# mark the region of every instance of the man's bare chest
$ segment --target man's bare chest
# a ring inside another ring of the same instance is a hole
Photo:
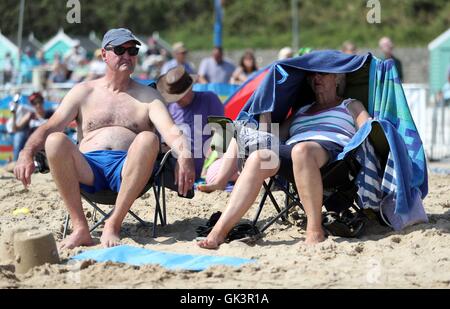
[[[115,100],[105,101],[99,100],[93,101],[91,100],[81,107],[80,119],[82,128],[84,133],[88,133],[101,128],[108,127],[124,127],[136,133],[153,129],[148,114],[148,106],[145,104],[130,100]]]

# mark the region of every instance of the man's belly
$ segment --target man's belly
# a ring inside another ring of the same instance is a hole
[[[137,134],[134,132],[124,127],[116,126],[111,126],[109,127],[105,127],[89,132],[85,135],[81,141],[79,146],[79,150],[83,153],[99,150],[127,150],[130,146]]]

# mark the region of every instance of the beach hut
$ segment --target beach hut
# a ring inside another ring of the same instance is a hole
[[[96,35],[94,31],[91,31],[89,35],[90,36],[71,36],[72,39],[79,43],[81,47],[85,50],[87,55],[90,57],[92,57],[97,49],[101,48],[101,39],[99,39]]]
[[[433,94],[440,90],[447,80],[447,73],[450,67],[450,27],[448,30],[439,36],[428,45],[429,52],[430,56],[429,67],[429,79],[430,89]]]
[[[0,72],[3,68],[3,62],[6,54],[8,53],[12,56],[15,61],[17,60],[18,52],[18,47],[9,39],[0,32]]]
[[[55,55],[57,53],[63,57],[70,51],[72,47],[76,45],[78,41],[70,37],[65,33],[63,29],[60,29],[57,34],[46,43],[42,47],[44,54],[45,59],[48,63],[52,63]]]
[[[34,53],[38,52],[37,51],[42,49],[43,45],[39,40],[37,40],[33,33],[30,33],[28,37],[24,40],[23,45],[22,47],[24,51],[28,49],[32,51]]]

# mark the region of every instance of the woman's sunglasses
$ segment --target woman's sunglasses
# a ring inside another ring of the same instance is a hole
[[[116,47],[110,46],[108,46],[104,49],[107,50],[112,50],[115,54],[119,56],[123,55],[127,50],[130,57],[131,56],[135,56],[138,54],[139,50],[139,48],[135,47],[136,46],[125,48],[127,47],[119,46],[114,46]]]

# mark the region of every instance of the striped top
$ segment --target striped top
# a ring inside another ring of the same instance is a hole
[[[356,132],[355,122],[352,115],[347,108],[348,104],[354,100],[352,99],[345,99],[340,105],[314,113],[307,113],[307,110],[315,103],[313,103],[302,108],[297,112],[289,130],[290,137],[286,143],[288,145],[302,141],[313,140],[331,141],[345,147],[349,142]]]

